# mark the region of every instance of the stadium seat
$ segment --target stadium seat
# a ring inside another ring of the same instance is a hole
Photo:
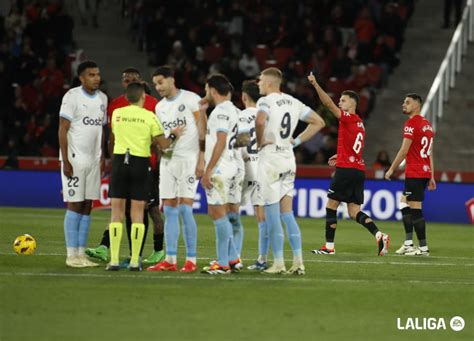
[[[295,70],[298,76],[304,76],[306,73],[306,68],[304,64],[299,61],[296,61],[295,64]]]
[[[277,67],[279,68],[283,68],[286,64],[289,58],[294,55],[294,50],[291,48],[286,48],[283,47],[279,48],[275,48],[273,51],[273,55],[277,63]]]
[[[338,79],[334,77],[330,77],[326,85],[328,93],[332,93],[337,98],[339,98],[342,91],[344,91],[346,87],[345,83],[341,80]]]
[[[360,117],[364,119],[368,117],[368,110],[369,98],[365,95],[360,95],[359,102],[357,107],[357,111],[358,111]]]
[[[207,46],[204,50],[204,60],[210,63],[213,63],[221,59],[223,55],[224,51],[223,47],[218,44],[214,45],[211,45]]]
[[[367,67],[367,73],[369,85],[379,88],[381,84],[380,84],[382,72],[382,68],[379,65],[370,63]]]
[[[386,45],[387,45],[393,50],[395,50],[396,46],[396,40],[393,36],[387,35],[384,38]]]
[[[253,53],[255,56],[260,66],[262,68],[269,55],[269,48],[265,45],[261,45],[263,44],[259,45],[258,45],[254,48],[253,49]]]

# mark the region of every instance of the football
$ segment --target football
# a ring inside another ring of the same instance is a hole
[[[23,234],[25,235],[18,236],[15,240],[13,246],[14,251],[19,255],[30,255],[34,253],[36,249],[36,242],[34,238],[30,235],[28,234]]]

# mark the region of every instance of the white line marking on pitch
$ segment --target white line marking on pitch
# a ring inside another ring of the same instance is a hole
[[[77,274],[55,273],[41,273],[21,272],[17,273],[5,272],[0,272],[0,276],[10,276],[39,277],[58,277],[81,278],[116,278],[158,280],[215,280],[219,278],[226,281],[271,281],[275,282],[282,281],[322,282],[361,283],[388,282],[394,282],[391,280],[357,279],[331,279],[326,277],[324,278],[305,278],[293,276],[288,278],[286,275],[280,275],[277,277],[265,277],[272,275],[258,274],[254,277],[242,277],[238,275],[225,275],[219,276],[207,275],[195,276],[197,275],[171,276],[167,275],[145,276],[134,275],[92,274]],[[405,280],[406,283],[421,284],[432,284],[455,285],[473,285],[474,282],[439,281]]]
[[[307,259],[303,261],[306,263],[315,263],[348,264],[364,264],[369,265],[373,264],[378,265],[403,265],[426,266],[448,266],[452,267],[454,266],[469,267],[474,266],[474,263],[462,263],[458,264],[454,263],[436,263],[408,262],[410,261],[404,262],[389,261],[387,262],[365,261],[349,260],[323,260],[311,259]],[[66,253],[36,253],[35,256],[66,256]],[[1,253],[0,251],[0,255],[5,256],[18,256],[13,253]],[[196,258],[202,260],[210,260],[213,258],[201,257]],[[251,262],[256,261],[253,259],[241,259],[246,262]],[[286,259],[287,262],[291,262],[291,259]]]

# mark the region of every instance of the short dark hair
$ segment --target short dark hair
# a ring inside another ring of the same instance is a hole
[[[233,87],[227,77],[221,74],[214,74],[210,76],[209,76],[206,82],[209,88],[214,88],[221,96],[225,96],[232,92],[233,92]]]
[[[129,67],[125,68],[122,72],[122,74],[130,73],[134,73],[139,75],[140,77],[141,75],[138,69],[134,67]]]
[[[129,84],[128,85],[126,89],[126,94],[127,100],[131,103],[138,103],[141,98],[141,97],[145,91],[145,88],[142,82],[133,82]]]
[[[242,92],[246,94],[256,103],[260,97],[260,93],[257,81],[255,80],[245,80],[242,85]]]
[[[420,106],[423,104],[423,101],[421,96],[415,93],[410,93],[405,96],[411,98],[414,100],[418,102],[419,102]]]
[[[161,75],[162,76],[165,78],[170,78],[168,77],[174,78],[174,73],[175,75],[174,68],[168,65],[164,65],[157,68],[152,75],[152,77],[159,76]]]
[[[77,75],[80,76],[86,69],[91,68],[98,68],[98,67],[97,63],[91,60],[86,60],[88,61],[85,61],[80,64],[79,65],[77,69]]]
[[[355,91],[349,90],[344,90],[341,94],[341,96],[344,95],[348,96],[356,102],[356,106],[358,105],[359,101],[359,96]]]

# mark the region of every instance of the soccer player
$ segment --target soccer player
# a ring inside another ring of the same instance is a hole
[[[364,200],[365,163],[362,157],[365,135],[364,125],[360,117],[355,113],[359,99],[357,93],[349,90],[342,91],[338,107],[319,85],[312,73],[307,77],[316,90],[321,101],[339,121],[338,142],[335,166],[336,170],[335,174],[328,190],[328,201],[326,207],[326,243],[322,248],[311,251],[316,254],[335,254],[334,240],[337,223],[337,209],[341,201],[347,203],[350,217],[366,228],[375,237],[378,247],[377,255],[384,256],[388,251],[390,236],[378,230],[377,226],[369,216],[360,210]]]
[[[207,133],[205,141],[205,171],[200,183],[206,191],[208,207],[208,212],[214,223],[216,231],[217,262],[203,268],[203,273],[213,274],[227,274],[240,262],[233,241],[233,235],[232,226],[228,218],[226,206],[229,202],[229,190],[233,179],[237,174],[234,151],[233,149],[237,131],[237,123],[239,115],[239,109],[234,106],[230,100],[232,92],[232,86],[226,77],[220,74],[215,74],[208,78],[206,84],[206,96],[200,102],[201,115],[204,115],[209,105],[215,106],[207,121]]]
[[[148,198],[149,191],[148,170],[151,144],[158,145],[163,149],[167,148],[182,134],[182,128],[173,129],[168,137],[164,137],[164,130],[154,113],[142,108],[145,100],[145,89],[143,83],[136,82],[128,85],[126,92],[127,99],[131,104],[125,107],[114,110],[111,123],[112,129],[109,146],[112,155],[113,150],[112,171],[110,183],[112,203],[111,223],[109,225],[111,262],[105,268],[110,271],[119,270],[119,252],[123,226],[122,221],[125,214],[125,203],[127,198],[131,200],[132,239],[131,244],[131,257],[129,267],[130,271],[142,271],[139,256],[143,240],[145,227],[143,223],[145,203]]]
[[[165,215],[166,260],[146,269],[152,271],[177,271],[177,251],[180,228],[179,217],[183,223],[183,231],[186,248],[186,261],[180,272],[193,272],[197,270],[196,261],[197,227],[192,211],[193,204],[196,193],[198,183],[197,179],[201,177],[204,169],[204,153],[199,151],[198,125],[200,112],[199,107],[200,97],[195,93],[182,89],[178,89],[175,84],[174,71],[170,66],[161,66],[153,73],[153,82],[157,91],[163,99],[156,105],[156,113],[165,130],[165,135],[169,134],[173,127],[186,127],[180,140],[162,152],[160,167],[160,196],[163,201],[163,208]]]
[[[143,241],[142,250],[144,246],[148,228],[148,213],[151,217],[153,222],[154,230],[153,241],[154,239],[154,250],[150,256],[142,261],[146,264],[154,264],[164,259],[163,242],[164,237],[163,226],[159,206],[160,203],[158,191],[159,171],[159,158],[156,152],[152,152],[150,160],[150,194],[147,206],[144,213],[145,236]],[[98,247],[86,249],[86,254],[91,257],[97,258],[106,261],[110,244],[108,226],[104,231],[102,239]],[[139,70],[133,67],[128,67],[122,71],[121,82],[124,92],[130,83],[137,82],[143,82]],[[115,109],[124,107],[130,104],[124,94],[111,101],[107,108],[108,120],[110,123],[112,114]],[[158,100],[151,95],[145,94],[145,100],[143,107],[149,111],[154,112]],[[126,223],[129,246],[131,246],[131,240],[130,235],[131,229],[130,206],[130,200],[126,201]]]
[[[296,163],[293,148],[306,141],[325,126],[323,119],[310,108],[297,99],[287,94],[281,92],[282,74],[279,69],[272,67],[262,71],[258,85],[262,96],[257,103],[256,129],[257,143],[260,150],[258,164],[258,178],[262,188],[265,215],[274,258],[273,265],[262,272],[273,274],[286,273],[283,254],[284,235],[281,220],[285,223],[288,237],[293,254],[293,266],[288,270],[289,274],[303,275],[305,271],[302,255],[301,233],[292,210],[292,204],[296,167]],[[291,139],[299,119],[309,124],[306,128],[295,140]]]
[[[67,205],[67,209],[64,221],[64,227],[67,250],[66,265],[70,267],[91,267],[99,265],[85,258],[85,249],[87,242],[90,225],[90,216],[92,205],[92,200],[99,199],[100,189],[100,173],[102,156],[102,148],[104,144],[103,133],[103,126],[107,124],[107,118],[105,109],[107,105],[107,97],[99,90],[100,78],[100,71],[96,63],[92,61],[85,61],[78,66],[77,73],[80,80],[81,86],[70,89],[63,97],[59,115],[60,121],[58,134],[60,149],[61,171],[63,198]]]
[[[267,269],[267,257],[269,246],[269,239],[266,224],[260,185],[257,178],[258,168],[258,154],[255,124],[255,120],[257,112],[256,103],[260,97],[260,93],[257,81],[253,80],[245,80],[242,86],[242,101],[246,108],[240,113],[239,126],[242,132],[238,137],[236,142],[246,146],[243,150],[243,158],[245,165],[245,175],[243,183],[242,196],[244,203],[249,198],[254,208],[259,230],[258,249],[258,257],[255,263],[246,268],[252,270],[261,271]]]
[[[410,116],[405,124],[403,132],[403,139],[401,147],[395,159],[385,175],[385,179],[389,180],[393,173],[399,166],[402,160],[406,159],[405,176],[405,186],[400,205],[406,236],[405,241],[401,247],[396,252],[397,254],[411,256],[429,256],[429,251],[426,240],[426,225],[422,210],[425,189],[432,190],[436,190],[436,183],[434,177],[433,145],[434,137],[434,132],[430,122],[421,115],[422,98],[419,95],[413,93],[407,94],[402,105],[403,114]],[[413,227],[419,241],[419,248],[414,247],[413,242]]]

